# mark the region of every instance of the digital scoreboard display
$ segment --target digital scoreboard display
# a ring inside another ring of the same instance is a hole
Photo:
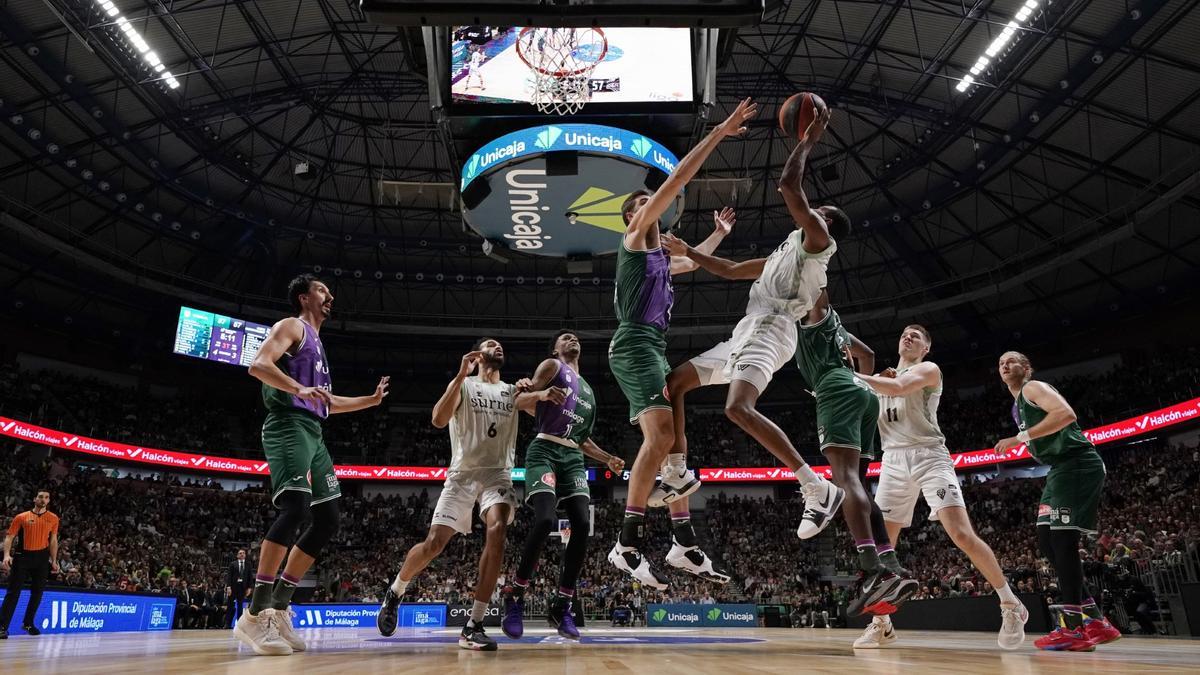
[[[180,310],[173,351],[177,354],[229,364],[248,367],[256,356],[269,331],[269,326],[183,306]]]

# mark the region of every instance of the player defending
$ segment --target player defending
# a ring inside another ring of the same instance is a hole
[[[442,491],[435,508],[427,538],[410,549],[397,576],[385,593],[377,619],[377,628],[382,635],[391,636],[397,628],[400,601],[412,579],[440,554],[455,533],[470,534],[473,506],[478,501],[480,516],[486,527],[485,543],[479,562],[477,587],[471,614],[459,637],[460,648],[482,651],[495,651],[498,644],[484,631],[484,617],[494,590],[502,561],[507,526],[513,521],[517,504],[510,474],[514,464],[517,429],[516,396],[529,385],[525,381],[512,385],[500,380],[500,370],[504,364],[504,349],[496,339],[482,338],[462,358],[459,370],[433,408],[432,424],[439,429],[449,425],[452,459]],[[479,375],[470,377],[477,367]]]
[[[272,503],[280,512],[261,543],[256,580],[249,609],[237,621],[233,635],[261,655],[285,655],[306,649],[304,641],[294,632],[289,605],[297,585],[338,529],[340,488],[330,455],[322,439],[321,422],[330,415],[351,412],[379,405],[387,395],[389,377],[381,378],[373,395],[354,397],[333,395],[328,362],[318,332],[330,315],[334,298],[327,286],[311,274],[303,274],[289,282],[288,297],[298,315],[281,320],[273,326],[248,371],[262,382],[262,392],[267,414],[261,433],[271,481]],[[296,530],[307,521],[307,525],[292,547]],[[286,553],[287,561],[281,576],[275,578]]]
[[[486,91],[482,75],[482,68],[485,58],[482,52],[482,47],[476,46],[472,46],[470,55],[467,60],[468,74],[465,80],[465,84],[464,89],[470,89],[472,78],[478,77],[479,82],[479,88]]]
[[[1093,445],[1082,432],[1073,409],[1055,388],[1041,381],[1032,380],[1033,369],[1028,358],[1020,352],[1008,351],[999,358],[999,375],[1015,399],[1011,414],[1020,431],[1015,437],[1001,439],[994,450],[1002,454],[1024,442],[1034,459],[1051,466],[1038,507],[1037,532],[1039,548],[1043,556],[1050,560],[1058,576],[1061,604],[1052,607],[1058,610],[1061,626],[1048,635],[1035,641],[1036,648],[1057,651],[1093,651],[1095,646],[1119,639],[1120,633],[1103,615],[1095,600],[1086,592],[1079,553],[1081,533],[1096,533],[1097,512],[1106,472],[1104,463]]]
[[[595,398],[590,386],[579,373],[580,342],[574,331],[562,330],[551,340],[550,357],[540,363],[533,376],[531,390],[517,397],[518,408],[536,416],[536,437],[526,450],[526,502],[534,510],[532,525],[510,588],[504,599],[503,633],[511,639],[519,639],[523,634],[524,596],[547,539],[557,524],[557,511],[560,507],[567,513],[572,533],[563,558],[557,594],[548,611],[548,621],[562,637],[577,640],[581,638],[572,613],[576,585],[584,560],[589,531],[588,507],[590,499],[584,455],[597,459],[617,474],[624,469],[624,461],[602,450],[590,437],[596,410]]]
[[[673,422],[665,378],[670,369],[665,356],[667,331],[673,299],[671,275],[696,270],[696,263],[686,258],[668,258],[661,245],[659,219],[723,138],[743,134],[746,122],[757,113],[757,106],[745,98],[725,121],[719,124],[684,157],[663,184],[653,193],[643,190],[635,191],[621,207],[627,227],[617,258],[615,306],[619,324],[609,345],[609,365],[630,406],[630,422],[639,425],[644,438],[631,471],[625,516],[619,538],[607,558],[618,568],[629,573],[642,583],[660,590],[667,588],[666,579],[653,570],[641,552],[646,506],[657,472],[674,443]],[[695,536],[689,521],[672,516],[673,533],[685,530]],[[705,252],[711,252],[722,235],[719,230],[704,243]],[[711,569],[711,561],[705,556],[704,566]],[[677,536],[673,544],[681,544]]]
[[[844,499],[844,492],[812,471],[780,428],[755,408],[758,400],[777,371],[795,355],[797,340],[796,322],[806,315],[827,283],[827,266],[837,249],[836,239],[849,231],[850,222],[846,214],[833,205],[808,209],[806,199],[803,208],[795,210],[796,228],[769,257],[735,263],[697,250],[672,235],[664,235],[665,246],[672,255],[686,257],[716,276],[736,280],[753,280],[745,317],[737,324],[730,339],[675,368],[667,379],[674,419],[674,446],[670,458],[686,454],[684,398],[687,392],[702,386],[730,384],[725,406],[726,415],[796,474],[805,496],[805,511],[797,533],[803,540],[816,535],[827,526]],[[803,162],[821,137],[828,120],[828,114],[815,120],[785,168],[788,178],[803,176]],[[652,493],[651,506],[660,500],[668,504],[678,496],[664,480],[663,488]],[[805,199],[798,180],[786,181],[781,190],[800,195],[791,199],[797,201]]]
[[[910,526],[918,497],[923,496],[930,509],[930,520],[939,521],[951,540],[970,560],[996,590],[1000,600],[1002,624],[997,643],[1004,649],[1017,649],[1023,642],[1029,613],[1013,592],[991,548],[973,530],[953,464],[937,419],[937,410],[943,387],[941,371],[935,363],[925,360],[931,348],[931,335],[922,325],[908,325],[899,339],[897,369],[889,369],[880,376],[859,375],[879,396],[880,406],[878,421],[883,453],[882,468],[875,500],[883,514],[891,546],[897,545],[901,530]],[[877,615],[861,637],[854,644],[854,648],[880,648],[894,643],[897,639],[889,615]]]

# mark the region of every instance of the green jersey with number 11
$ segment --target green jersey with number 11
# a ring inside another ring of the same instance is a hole
[[[449,424],[452,457],[449,471],[467,471],[479,469],[504,468],[510,469],[514,466],[518,416],[515,400],[517,393],[513,385],[502,382],[492,384],[472,375],[462,382],[460,401]]]

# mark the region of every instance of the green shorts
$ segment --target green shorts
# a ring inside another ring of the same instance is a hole
[[[341,493],[331,457],[323,441],[320,421],[308,413],[298,411],[269,411],[263,425],[262,440],[265,457],[268,463],[271,480],[272,504],[285,490],[295,490],[312,494],[312,505],[340,497]]]
[[[622,324],[615,332],[609,346],[609,366],[629,404],[629,417],[631,424],[635,424],[642,413],[652,409],[670,410],[671,406],[666,394],[666,376],[671,370],[665,356],[666,344],[665,333],[653,327],[639,324]]]
[[[1093,451],[1052,466],[1046,477],[1046,483],[1039,502],[1037,521],[1038,526],[1048,526],[1052,529],[1072,529],[1087,533],[1097,532],[1099,504],[1106,473],[1103,461],[1098,454]]]
[[[533,494],[548,492],[556,494],[559,502],[569,498],[581,495],[590,498],[586,469],[582,451],[545,439],[535,438],[530,444],[526,452],[525,465],[525,499],[527,503]]]
[[[834,446],[858,449],[861,456],[876,459],[878,414],[879,410],[878,398],[867,385],[857,378],[847,368],[828,372],[815,387],[814,395],[816,399],[818,435],[821,450]]]

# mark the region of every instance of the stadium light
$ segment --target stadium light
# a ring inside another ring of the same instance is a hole
[[[1003,58],[1002,50],[1016,37],[1023,24],[1032,17],[1034,12],[1039,7],[1039,0],[1026,0],[1017,11],[1014,16],[991,42],[969,70],[969,74],[965,75],[954,88],[959,92],[966,92],[976,81],[976,76],[981,75],[988,65]]]
[[[165,67],[160,58],[145,39],[114,4],[113,0],[95,0],[96,3],[105,14],[113,19],[115,24],[123,34],[127,42],[143,59],[148,67],[172,90],[179,88],[180,84],[176,77]]]

